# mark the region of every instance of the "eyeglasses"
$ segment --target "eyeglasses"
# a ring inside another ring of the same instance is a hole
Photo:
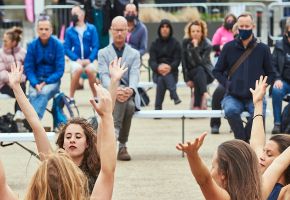
[[[111,29],[116,32],[123,32],[128,30],[126,29],[113,29],[115,28]]]

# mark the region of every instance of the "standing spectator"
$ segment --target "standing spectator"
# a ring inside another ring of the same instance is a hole
[[[24,64],[25,73],[30,83],[29,92],[29,101],[33,106],[37,113],[40,119],[42,119],[48,102],[55,94],[59,92],[61,78],[64,72],[64,51],[63,46],[59,40],[56,37],[52,36],[52,25],[49,16],[44,15],[40,15],[36,23],[38,37],[31,42],[28,46],[27,53]]]
[[[69,95],[71,103],[75,103],[74,96],[76,90],[79,84],[79,80],[81,75],[84,70],[88,77],[90,88],[95,98],[96,96],[96,92],[94,88],[94,84],[96,81],[96,65],[93,64],[94,60],[97,59],[97,55],[99,46],[99,42],[97,32],[95,26],[91,24],[85,22],[85,13],[83,9],[79,6],[74,6],[71,11],[73,24],[74,26],[68,28],[65,35],[65,44],[64,42],[65,54],[70,58],[71,71],[72,75]]]
[[[273,53],[273,64],[275,75],[275,81],[272,90],[272,101],[274,120],[274,127],[272,131],[272,134],[276,134],[280,133],[281,123],[281,118],[282,104],[283,98],[286,94],[290,93],[290,20],[288,19],[286,23],[284,32],[283,39],[276,42],[275,47]]]
[[[128,25],[128,33],[126,39],[126,43],[127,43],[133,48],[139,51],[141,57],[144,55],[147,49],[148,35],[146,26],[138,19],[138,13],[135,4],[127,4],[125,8],[124,15],[127,21]]]
[[[14,27],[10,29],[9,29],[4,33],[3,38],[3,46],[1,50],[0,51],[0,92],[3,94],[7,94],[12,97],[15,97],[13,91],[10,87],[8,83],[9,82],[8,78],[8,74],[11,70],[11,64],[13,63],[22,65],[24,62],[26,51],[24,48],[20,47],[20,43],[22,36],[22,29],[18,27]],[[15,105],[15,113],[14,120],[20,120],[24,119],[24,116],[16,100]],[[26,76],[22,74],[21,83],[21,87],[24,92],[26,91],[26,85],[25,87],[26,80]]]
[[[215,51],[215,64],[217,60],[224,45],[228,42],[233,40],[234,38],[234,32],[233,27],[237,20],[235,16],[236,15],[234,15],[230,13],[225,16],[223,24],[221,27],[219,27],[213,36],[212,42],[213,46],[213,50]],[[212,96],[212,110],[221,110],[221,102],[226,92],[224,87],[220,84],[219,84],[215,90]],[[210,124],[211,128],[211,133],[214,134],[218,134],[219,132],[219,128],[221,124],[221,119],[219,118],[211,118]]]
[[[237,21],[238,27],[239,37],[232,41],[225,44],[222,50],[217,63],[213,71],[216,78],[226,89],[226,94],[222,102],[222,106],[225,112],[225,115],[236,138],[249,142],[252,124],[252,118],[254,109],[252,97],[249,88],[254,88],[256,80],[258,80],[261,75],[268,76],[268,83],[272,82],[274,74],[271,62],[272,62],[270,50],[268,46],[262,43],[257,41],[252,32],[255,26],[252,15],[249,13],[244,13],[239,16]],[[246,51],[250,53],[232,74],[230,74],[232,68],[242,55]],[[247,125],[244,128],[243,123],[240,115],[244,110],[248,111],[250,115]],[[266,105],[264,105],[263,113],[265,114]],[[263,104],[266,104],[265,100]]]
[[[110,83],[109,66],[112,61],[117,57],[122,59],[122,63],[128,67],[128,71],[124,74],[120,81],[120,85],[117,90],[117,94],[115,106],[113,114],[114,120],[114,124],[116,132],[116,136],[119,142],[119,149],[117,157],[118,160],[128,161],[132,159],[128,152],[126,144],[128,140],[130,130],[131,122],[135,110],[140,110],[140,97],[137,88],[139,80],[140,74],[140,55],[138,51],[132,48],[125,43],[128,27],[126,19],[121,16],[113,18],[111,28],[113,39],[113,43],[104,48],[99,51],[98,58],[100,79],[102,84],[106,88],[110,88]]]
[[[139,8],[138,3],[138,0],[113,0],[113,17],[119,16],[123,16],[125,8],[127,4],[134,4],[136,7],[138,12]]]
[[[197,20],[192,22],[187,26],[186,30],[186,34],[182,44],[182,65],[184,80],[189,88],[194,88],[194,102],[193,109],[197,110],[202,109],[202,110],[207,109],[206,103],[207,98],[209,98],[209,95],[207,91],[207,84],[211,83],[214,79],[212,72],[213,66],[210,59],[210,53],[212,49],[211,41],[207,37],[207,30],[206,23],[201,20]]]
[[[163,103],[166,90],[168,89],[170,93],[170,98],[173,99],[175,104],[182,103],[178,96],[176,90],[176,84],[178,80],[178,67],[180,63],[181,59],[181,48],[179,43],[173,36],[173,29],[170,21],[166,19],[162,19],[160,23],[158,30],[158,38],[152,42],[150,49],[150,54],[149,65],[153,71],[153,80],[157,85],[155,104],[155,110],[162,110],[162,103]]]

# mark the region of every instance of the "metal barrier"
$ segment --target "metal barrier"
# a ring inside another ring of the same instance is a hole
[[[23,36],[22,43],[24,47],[33,37],[34,35],[34,24],[24,19],[26,19],[25,8],[27,8],[23,5],[7,5],[5,6],[0,6],[1,15],[0,18],[0,34],[1,38],[2,36],[6,30],[13,27],[14,26],[22,27],[23,29]],[[0,46],[2,46],[2,40],[0,40],[1,42]]]
[[[269,26],[268,32],[269,40],[270,38],[273,42],[274,41],[282,39],[282,37],[284,29],[285,21],[286,23],[285,10],[286,12],[288,8],[289,9],[287,14],[288,14],[290,18],[290,2],[275,2],[269,4],[267,9],[268,11],[268,28]]]

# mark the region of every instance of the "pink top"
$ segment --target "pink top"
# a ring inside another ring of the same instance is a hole
[[[12,53],[11,49],[1,49],[0,52],[0,88],[1,88],[6,84],[8,83],[8,72],[10,72],[11,68],[10,69],[11,64],[15,62]],[[18,46],[14,48],[14,54],[16,62],[23,64],[25,59],[26,51],[25,49]],[[20,81],[24,82],[26,80],[26,76],[24,75],[22,75],[22,80]]]
[[[233,40],[234,38],[233,33],[230,31],[229,31],[222,26],[220,27],[219,27],[213,36],[212,41],[212,45],[219,45],[223,46],[226,43]]]

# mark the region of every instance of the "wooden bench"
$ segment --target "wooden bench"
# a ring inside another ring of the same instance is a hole
[[[20,144],[20,142],[33,142],[35,141],[34,134],[30,132],[21,132],[17,133],[0,133],[0,146],[4,147],[9,146],[15,144],[19,145],[21,147],[32,155],[39,159],[39,157],[35,152]],[[47,132],[47,134],[48,140],[53,141],[54,141],[55,137],[55,132]],[[7,142],[5,145],[4,142]]]
[[[142,110],[135,113],[133,117],[138,118],[144,118],[151,119],[157,118],[172,119],[181,119],[182,121],[182,143],[186,142],[185,141],[185,135],[184,131],[185,123],[185,119],[196,118],[218,118],[225,117],[224,111],[222,110]],[[240,117],[244,118],[249,117],[249,113],[247,112],[243,112]],[[268,109],[266,112],[267,115],[271,113]],[[184,156],[183,152],[181,156]]]

